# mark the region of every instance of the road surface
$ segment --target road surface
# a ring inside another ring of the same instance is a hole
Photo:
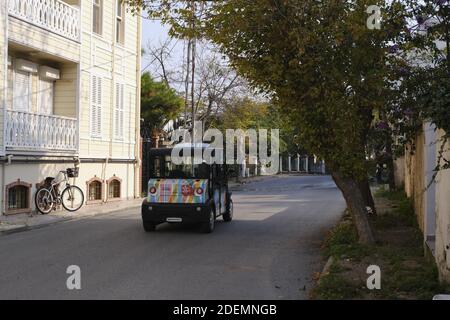
[[[325,234],[339,219],[345,206],[341,195],[330,178],[326,176],[278,176],[267,178],[239,187],[234,191],[235,217],[231,223],[224,223],[220,217],[213,234],[201,234],[194,226],[160,224],[156,233],[145,233],[142,229],[139,210],[126,211],[53,225],[47,227],[0,237],[0,299],[273,299],[306,299],[313,284],[313,273],[320,271],[323,261],[319,249]],[[68,290],[66,284],[69,275],[65,272],[70,265],[79,266],[81,271],[81,290]]]

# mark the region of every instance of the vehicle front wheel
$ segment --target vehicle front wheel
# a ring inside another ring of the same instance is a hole
[[[223,220],[226,222],[231,222],[233,218],[233,203],[231,199],[230,201],[228,207],[226,211],[223,215]]]
[[[146,232],[151,232],[155,231],[156,227],[156,224],[152,222],[149,222],[143,221],[143,227]]]
[[[209,221],[207,222],[202,223],[201,229],[203,233],[211,233],[214,231],[215,225],[215,215],[213,207],[212,209],[211,207],[209,217]]]

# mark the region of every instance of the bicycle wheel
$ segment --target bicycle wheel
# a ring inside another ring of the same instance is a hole
[[[76,211],[80,209],[84,202],[84,195],[82,191],[79,187],[75,186],[69,186],[64,189],[61,195],[61,199],[63,207],[67,210],[72,212]]]
[[[35,197],[35,204],[38,211],[42,214],[47,214],[51,212],[53,208],[54,204],[54,199],[51,193],[48,189],[44,188],[41,188],[36,192]]]

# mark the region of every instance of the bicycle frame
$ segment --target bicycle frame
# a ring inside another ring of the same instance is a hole
[[[54,200],[60,200],[61,193],[59,189],[57,188],[61,183],[65,182],[66,186],[65,187],[71,186],[70,185],[69,180],[67,176],[67,172],[62,171],[55,177],[55,181],[51,183],[50,187],[48,189],[53,196],[53,194],[55,195],[57,199]],[[60,176],[62,174],[64,178],[60,180],[57,180],[58,176]]]

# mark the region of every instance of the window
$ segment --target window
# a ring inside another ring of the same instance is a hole
[[[87,180],[88,199],[87,203],[92,203],[101,202],[103,199],[103,191],[102,187],[103,185],[102,180],[96,177],[95,177],[88,181]]]
[[[99,35],[103,34],[102,33],[102,29],[103,9],[103,0],[93,0],[93,32]]]
[[[38,109],[40,114],[50,115],[53,114],[54,91],[54,81],[52,81],[40,79],[39,82]]]
[[[25,186],[20,185],[10,188],[8,195],[8,210],[17,209],[24,209],[28,207],[28,194],[29,190],[30,189]]]
[[[28,112],[30,107],[31,97],[31,76],[29,72],[22,71],[20,70],[16,70],[14,76],[13,101],[14,99],[13,106],[13,110],[19,111]]]
[[[91,136],[96,137],[100,137],[102,128],[102,78],[96,76],[92,76],[91,91],[91,109],[90,122]]]
[[[6,199],[7,199],[5,211],[6,214],[27,213],[31,212],[31,197],[30,199],[31,193],[31,184],[26,183],[19,180],[6,186]]]
[[[119,199],[121,196],[121,179],[117,178],[115,176],[108,180],[108,199]]]
[[[125,4],[123,0],[117,0],[116,17],[116,42],[122,44],[124,44],[124,32],[125,22],[124,24],[125,16]]]
[[[120,139],[124,138],[123,137],[123,125],[124,119],[123,121],[124,113],[124,85],[122,84],[117,83],[116,86],[116,98],[114,116],[114,132],[115,138]]]

